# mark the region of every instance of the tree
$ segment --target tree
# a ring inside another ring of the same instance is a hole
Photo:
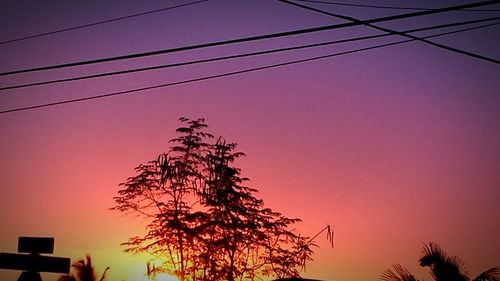
[[[196,271],[195,256],[200,250],[197,243],[199,232],[195,229],[202,224],[203,213],[192,211],[197,199],[193,196],[203,183],[201,174],[205,151],[209,145],[204,141],[214,136],[204,131],[207,126],[202,119],[192,120],[181,118],[181,122],[187,125],[176,130],[180,136],[169,141],[173,144],[168,153],[162,153],[154,160],[136,167],[136,175],[127,179],[127,182],[120,184],[123,188],[118,192],[119,196],[114,197],[116,204],[112,209],[124,212],[132,212],[147,218],[150,222],[147,226],[148,232],[145,236],[130,238],[124,245],[128,247],[125,251],[134,253],[145,252],[165,256],[169,259],[164,270],[169,273],[179,276],[181,281],[185,281],[185,276]]]
[[[471,279],[464,270],[464,264],[461,259],[455,256],[448,256],[441,248],[438,244],[432,242],[423,245],[423,253],[419,261],[420,266],[430,268],[430,273],[435,281],[468,281]],[[384,281],[416,281],[415,277],[405,268],[398,264],[393,265],[394,271],[389,269],[385,271],[380,279]],[[471,281],[500,281],[500,268],[494,267],[485,271]]]
[[[70,274],[61,276],[57,281],[97,281],[96,274],[94,268],[92,264],[91,257],[87,254],[86,257],[87,258],[79,260],[72,265],[72,267],[74,270],[75,274]],[[107,267],[99,280],[102,281],[106,280],[106,274],[110,267]]]
[[[205,244],[210,255],[205,255],[202,264],[206,265],[210,276],[216,279],[224,278],[229,281],[246,276],[250,266],[254,266],[256,257],[252,257],[254,250],[258,245],[257,241],[261,241],[263,237],[258,225],[260,209],[264,202],[252,195],[257,190],[241,185],[248,179],[240,177],[240,169],[230,166],[236,159],[244,154],[239,152],[232,152],[236,145],[227,143],[220,137],[207,154],[206,180],[204,188],[200,194],[210,218],[210,222],[206,227]]]
[[[118,211],[137,214],[148,219],[147,234],[141,237],[134,237],[124,244],[129,252],[148,252],[164,257],[166,261],[160,269],[178,276],[181,281],[255,280],[260,275],[283,277],[299,276],[299,268],[311,259],[313,243],[310,238],[299,235],[289,228],[300,219],[289,218],[264,206],[263,200],[256,197],[257,189],[247,186],[248,179],[241,176],[241,169],[235,166],[235,161],[245,154],[235,151],[237,145],[219,137],[215,143],[208,143],[213,139],[213,135],[205,131],[207,127],[203,119],[193,120],[181,117],[182,126],[175,131],[180,135],[169,142],[173,144],[167,153],[161,154],[154,160],[136,167],[136,175],[127,179],[115,200],[116,206],[111,208]]]
[[[245,280],[254,280],[256,269],[261,269],[263,275],[273,275],[278,277],[299,276],[297,267],[302,266],[311,259],[313,245],[308,237],[302,237],[287,229],[291,225],[301,220],[296,218],[287,218],[280,213],[264,207],[264,202],[256,197],[257,190],[244,184],[249,180],[240,176],[241,170],[233,165],[237,158],[245,155],[241,152],[234,152],[237,145],[233,143],[227,143],[223,138],[219,138],[207,155],[207,181],[201,197],[213,222],[209,224],[207,250],[213,254],[206,256],[205,264],[210,264],[209,269],[213,276],[216,274],[220,276],[220,280],[232,281],[236,279]],[[215,255],[218,259],[213,259]]]

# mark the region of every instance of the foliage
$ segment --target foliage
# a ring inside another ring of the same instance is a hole
[[[437,243],[429,242],[428,244],[424,244],[422,256],[419,260],[419,264],[423,267],[430,267],[430,273],[435,281],[469,281],[470,278],[464,269],[464,264],[461,259],[455,256],[448,256]],[[380,279],[384,281],[416,281],[415,277],[405,268],[398,264],[392,266],[394,270],[389,269],[384,272]],[[500,268],[494,267],[485,271],[471,281],[500,281]]]
[[[90,255],[86,255],[86,258],[79,260],[72,265],[74,271],[74,275],[73,273],[66,275],[61,276],[57,281],[97,281],[96,274],[92,262]],[[107,267],[99,280],[100,281],[106,281],[106,274],[110,267]]]
[[[311,260],[313,243],[308,237],[302,237],[289,228],[300,219],[286,217],[280,213],[264,206],[263,200],[256,197],[257,189],[247,186],[248,179],[241,176],[241,169],[234,165],[236,160],[245,154],[235,151],[237,145],[220,137],[213,143],[209,142],[215,138],[206,131],[207,126],[203,119],[192,120],[187,118],[180,118],[182,126],[175,131],[180,135],[170,141],[172,145],[167,153],[160,154],[155,160],[140,165],[135,169],[136,175],[127,179],[114,199],[116,204],[112,209],[122,212],[135,214],[148,219],[147,235],[130,238],[125,244],[127,252],[148,252],[158,257],[164,258],[164,265],[154,271],[162,270],[179,277],[181,281],[190,280],[210,281],[227,280],[255,280],[262,276],[290,277],[299,275],[299,267],[303,267],[307,261]]]
[[[390,269],[388,269],[385,271],[380,279],[384,281],[416,281],[415,277],[410,273],[408,269],[399,264],[394,264],[393,267],[394,271]]]
[[[127,179],[126,183],[120,184],[123,188],[115,199],[116,205],[113,209],[124,212],[134,212],[146,218],[151,222],[147,225],[148,232],[145,236],[130,238],[124,245],[128,246],[125,252],[149,252],[156,256],[164,256],[169,259],[165,271],[179,276],[182,280],[197,267],[195,254],[201,251],[199,247],[199,228],[204,222],[204,213],[193,211],[194,200],[193,196],[204,182],[200,173],[204,160],[203,156],[209,145],[203,141],[213,136],[202,131],[207,127],[202,119],[190,120],[184,118],[180,120],[189,126],[181,127],[176,130],[181,136],[170,140],[173,144],[168,153],[162,153],[154,160],[140,165],[135,169],[137,174]]]

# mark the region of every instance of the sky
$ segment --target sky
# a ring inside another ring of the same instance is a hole
[[[448,254],[460,256],[473,276],[500,263],[500,220],[498,210],[500,202],[500,68],[498,64],[447,51],[421,42],[408,43],[287,66],[102,99],[0,114],[0,252],[17,252],[17,236],[55,236],[55,255],[79,260],[89,252],[100,274],[110,265],[109,281],[142,280],[147,256],[129,256],[119,244],[133,236],[144,234],[145,220],[109,210],[121,183],[134,174],[133,168],[168,150],[180,117],[205,118],[211,132],[235,142],[247,156],[237,163],[267,206],[303,221],[295,226],[301,234],[312,236],[329,224],[334,228],[334,249],[323,235],[317,238],[314,259],[302,276],[332,281],[378,280],[383,271],[395,263],[405,264],[419,279],[432,279],[417,263],[423,242],[438,242]],[[0,44],[0,72],[177,47],[346,22],[342,20],[275,1],[211,0],[197,4],[97,26],[15,42]],[[395,36],[268,55],[71,82],[0,91],[0,111],[150,86],[329,54],[402,40]],[[189,2],[185,1],[6,1],[0,3],[0,42]],[[131,60],[0,77],[0,87],[75,76],[321,42],[382,33],[365,26],[359,26],[295,36],[222,46]],[[499,60],[500,56],[499,25],[430,40]],[[443,14],[381,23],[384,27],[402,30],[497,16],[499,12],[456,11]],[[327,11],[362,19],[407,13],[412,11],[340,6],[316,3],[303,3]],[[424,1],[383,1],[361,0],[349,3],[432,8],[465,3],[465,1]],[[20,272],[0,269],[0,280],[15,280]],[[43,274],[45,281],[56,281],[58,274]],[[422,36],[455,29],[415,33]],[[499,4],[482,8],[500,9]]]

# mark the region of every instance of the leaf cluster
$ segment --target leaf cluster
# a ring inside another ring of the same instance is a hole
[[[299,276],[299,270],[304,268],[306,262],[312,259],[314,245],[308,237],[302,237],[289,228],[301,219],[289,218],[264,206],[264,201],[256,196],[258,190],[247,185],[249,179],[241,176],[241,169],[234,164],[244,153],[236,151],[237,145],[220,137],[215,140],[214,136],[206,131],[207,127],[203,119],[180,118],[182,126],[175,131],[179,135],[170,141],[171,146],[167,152],[159,155],[156,159],[140,165],[135,169],[135,175],[127,179],[114,199],[116,204],[112,209],[121,212],[138,215],[148,220],[147,233],[142,236],[133,237],[123,244],[130,253],[148,252],[163,260],[161,267],[154,269],[177,275],[182,281],[189,280],[209,281],[228,280],[258,280],[260,276],[289,277]]]
[[[431,275],[435,281],[470,281],[471,279],[465,269],[464,262],[458,257],[454,256],[450,256],[436,243],[431,242],[424,244],[422,254],[419,260],[420,267],[429,267]],[[393,265],[393,270],[387,269],[381,276],[380,280],[385,281],[418,281],[406,268],[399,264]],[[483,272],[471,281],[500,281],[500,268],[494,267]]]

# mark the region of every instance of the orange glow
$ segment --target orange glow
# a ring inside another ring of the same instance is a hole
[[[160,274],[158,275],[157,275],[153,281],[178,281],[179,279],[173,276],[165,274]]]
[[[179,279],[174,276],[164,273],[157,274],[155,277],[149,278],[147,277],[145,273],[146,269],[145,266],[146,262],[142,262],[144,263],[139,263],[131,264],[128,271],[126,280],[131,281],[178,281]]]

